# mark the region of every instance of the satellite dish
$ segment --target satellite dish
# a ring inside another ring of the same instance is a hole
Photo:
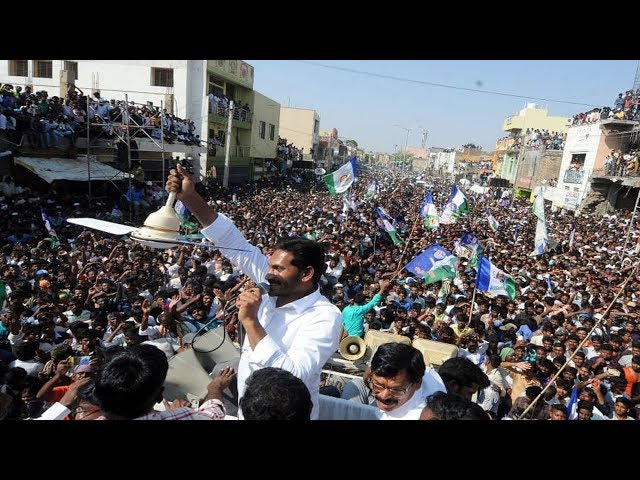
[[[322,175],[326,174],[326,170],[324,168],[320,167],[319,167],[314,170],[314,171],[316,175]]]

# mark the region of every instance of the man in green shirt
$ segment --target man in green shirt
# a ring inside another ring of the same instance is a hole
[[[343,326],[347,336],[354,336],[363,337],[364,333],[364,322],[366,313],[373,309],[382,299],[384,293],[390,285],[390,281],[383,279],[380,283],[380,287],[379,291],[368,303],[364,304],[365,297],[361,292],[355,295],[353,304],[345,307],[342,313],[342,318]]]

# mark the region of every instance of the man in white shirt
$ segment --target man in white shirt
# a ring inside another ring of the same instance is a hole
[[[268,259],[256,246],[249,243],[227,216],[216,213],[195,190],[193,182],[181,164],[171,171],[166,187],[167,191],[174,192],[204,227],[201,231],[205,237],[216,244],[225,257],[257,284],[266,280],[270,285],[268,294],[264,294],[257,288],[247,289],[237,298],[238,316],[245,330],[245,337],[238,369],[238,394],[241,399],[245,389],[245,381],[253,371],[266,367],[277,367],[289,371],[302,380],[310,391],[313,407],[311,419],[317,419],[319,414],[319,390],[321,370],[331,354],[337,350],[341,328],[341,312],[320,293],[319,282],[324,269],[324,249],[319,243],[302,238],[289,238],[275,245],[273,253]]]
[[[379,346],[371,361],[371,373],[369,385],[377,406],[380,410],[380,420],[415,420],[419,418],[428,396],[438,391],[446,392],[445,386],[437,372],[430,367],[426,367],[422,353],[412,346],[400,343],[390,342]]]

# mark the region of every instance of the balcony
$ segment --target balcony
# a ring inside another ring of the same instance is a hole
[[[238,158],[238,157],[242,158],[243,157],[250,158],[250,146],[245,146],[231,145],[230,148],[230,157]],[[215,149],[210,147],[208,151],[208,155],[209,159],[217,159],[221,158],[224,159],[225,155],[225,145],[217,145]]]
[[[244,111],[234,107],[232,126],[240,129],[251,130],[252,118],[252,113]],[[226,125],[228,120],[228,107],[223,107],[219,104],[215,112],[209,112],[209,123],[216,123]]]

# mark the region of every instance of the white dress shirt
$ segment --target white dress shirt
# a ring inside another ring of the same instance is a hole
[[[446,388],[439,374],[432,367],[427,367],[423,378],[421,386],[407,402],[398,408],[387,412],[380,410],[381,413],[380,420],[418,420],[423,409],[426,403],[426,398],[434,393],[439,391],[446,392]]]
[[[329,358],[337,349],[342,326],[340,310],[321,294],[319,288],[310,294],[276,309],[276,298],[264,294],[258,312],[258,320],[267,334],[252,350],[249,340],[245,338],[239,363],[237,378],[239,399],[244,393],[246,380],[253,371],[266,367],[281,368],[290,372],[302,380],[310,391],[313,407],[311,419],[317,419],[319,414],[319,390],[321,369]],[[217,220],[201,231],[206,238],[215,243],[224,256],[256,283],[263,282],[269,269],[268,260],[257,247],[250,244],[242,235],[229,218],[219,213]],[[247,250],[246,252],[231,250],[225,247]]]

